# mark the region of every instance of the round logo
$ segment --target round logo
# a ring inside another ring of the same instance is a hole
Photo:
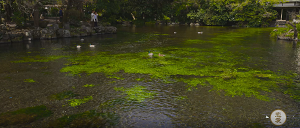
[[[273,124],[277,126],[279,126],[283,125],[286,121],[287,117],[286,119],[286,115],[285,112],[279,109],[276,110],[271,113],[270,119]]]

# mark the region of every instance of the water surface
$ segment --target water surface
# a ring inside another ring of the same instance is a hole
[[[84,37],[84,41],[80,41],[80,38],[71,38],[52,40],[44,40],[6,44],[0,44],[0,77],[1,87],[0,92],[1,108],[0,113],[4,114],[25,108],[43,105],[53,113],[49,116],[26,122],[15,121],[8,126],[16,127],[22,126],[33,127],[72,127],[76,126],[89,127],[105,126],[122,127],[275,127],[267,118],[275,109],[282,109],[287,115],[287,122],[281,127],[300,127],[299,104],[300,94],[297,76],[299,72],[299,45],[288,41],[278,41],[269,37],[269,32],[274,28],[247,28],[176,26],[147,26],[143,27],[120,27],[117,34],[111,35],[101,35],[89,37]],[[154,53],[153,57],[148,57],[148,51]],[[90,48],[88,44],[94,44],[96,48]],[[165,54],[165,57],[159,57],[158,53]],[[79,50],[76,45],[82,45]],[[201,30],[204,34],[198,34]]]

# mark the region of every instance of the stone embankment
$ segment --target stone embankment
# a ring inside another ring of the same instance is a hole
[[[5,26],[6,25],[0,25],[0,43],[18,42],[21,41],[36,40],[53,39],[62,38],[79,37],[90,36],[100,34],[112,34],[116,33],[117,29],[116,27],[110,26],[105,26],[91,27],[88,25],[81,25],[81,27],[74,28],[70,28],[70,25],[66,24],[61,28],[60,28],[58,24],[48,24],[46,28],[42,28],[26,29],[16,29],[14,25],[9,25]]]

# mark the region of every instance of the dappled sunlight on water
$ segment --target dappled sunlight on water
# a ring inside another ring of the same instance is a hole
[[[1,64],[0,71],[1,93],[0,118],[12,118],[17,113],[13,111],[25,108],[43,105],[48,109],[39,110],[39,113],[48,113],[43,116],[33,113],[28,110],[17,111],[21,116],[7,123],[0,121],[0,126],[57,127],[71,127],[75,126],[86,127],[108,126],[119,127],[259,127],[273,127],[272,123],[265,117],[270,115],[273,110],[282,109],[287,115],[287,121],[283,126],[290,127],[299,127],[300,118],[299,103],[300,98],[299,77],[299,45],[286,41],[277,41],[269,37],[269,33],[273,28],[242,28],[218,27],[160,26],[144,27],[126,27],[117,29],[119,34],[84,37],[84,41],[79,38],[71,38],[52,40],[45,40],[8,44],[0,44],[0,58]],[[21,117],[27,117],[29,112],[33,118],[22,122]],[[148,51],[154,53],[152,57],[148,57]],[[157,56],[160,52],[164,57]],[[90,43],[96,46],[90,48]],[[198,34],[201,30],[202,34]]]

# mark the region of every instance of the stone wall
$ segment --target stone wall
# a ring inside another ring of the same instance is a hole
[[[90,36],[100,34],[112,34],[116,33],[117,29],[116,27],[111,26],[103,27],[105,26],[91,27],[83,25],[80,27],[76,28],[64,27],[64,29],[60,29],[58,24],[47,24],[49,25],[45,28],[27,29],[16,29],[12,27],[3,25],[0,25],[0,43],[16,42],[30,40],[35,40],[42,39],[40,40],[49,39],[64,38],[77,37]]]

